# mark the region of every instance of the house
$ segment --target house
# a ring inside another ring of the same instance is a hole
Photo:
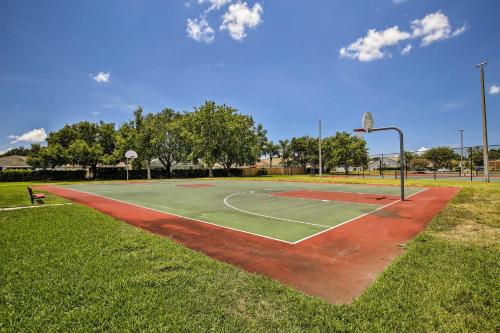
[[[10,155],[12,156],[8,156],[0,157],[0,171],[6,170],[8,169],[13,170],[11,169],[26,170],[31,169],[31,167],[27,162],[27,158],[26,156],[14,155]]]
[[[261,158],[255,165],[255,167],[260,168],[269,168],[271,165],[271,160],[268,158]],[[272,162],[272,167],[275,168],[279,168],[283,167],[283,165],[282,158],[278,157],[273,157]]]

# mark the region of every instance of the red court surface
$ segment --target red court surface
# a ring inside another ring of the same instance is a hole
[[[350,303],[363,292],[396,256],[400,255],[404,250],[400,245],[415,237],[460,189],[456,188],[430,188],[414,195],[406,201],[398,202],[348,223],[327,231],[296,244],[289,244],[225,228],[186,219],[93,195],[48,185],[36,187],[51,192],[73,201],[90,207],[148,231],[171,238],[191,249],[202,252],[211,257],[240,267],[247,271],[270,277],[304,292],[321,298],[332,303]]]
[[[325,191],[303,190],[298,190],[296,191],[290,191],[274,193],[272,195],[276,196],[300,198],[306,199],[319,200],[338,201],[345,202],[360,203],[384,205],[389,204],[400,199],[398,196],[375,194],[357,193],[343,192]]]

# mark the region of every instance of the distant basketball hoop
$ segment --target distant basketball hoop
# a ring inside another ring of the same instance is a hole
[[[125,153],[126,161],[126,170],[127,182],[129,179],[129,159],[133,159],[132,160],[138,157],[138,155],[135,151],[131,150],[129,150]]]

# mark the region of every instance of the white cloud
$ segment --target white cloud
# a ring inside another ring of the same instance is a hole
[[[101,83],[109,83],[110,77],[110,72],[99,72],[97,75],[93,76],[93,78],[96,82]]]
[[[215,10],[213,9],[218,10],[222,7],[230,3],[233,0],[198,0],[198,3],[202,4],[203,3],[209,3],[212,5],[206,10],[208,11]]]
[[[9,142],[12,144],[20,142],[35,143],[43,142],[47,138],[47,134],[44,128],[40,128],[38,129],[34,129],[23,134],[18,136],[16,135],[12,135],[7,138],[9,139],[13,139],[13,141]]]
[[[493,86],[490,86],[488,92],[489,90],[489,94],[495,95],[493,94],[499,94],[500,92],[500,86],[495,85],[491,85]]]
[[[422,146],[422,148],[421,146],[418,150],[417,148],[417,153],[421,154],[430,149],[430,148]]]
[[[346,47],[340,48],[340,56],[366,62],[378,59],[381,59],[390,55],[390,53],[384,51],[384,47],[396,45],[402,41],[410,38],[410,34],[408,32],[400,31],[397,25],[382,31],[377,31],[374,29],[370,29],[365,37],[359,39],[355,42]]]
[[[449,21],[448,17],[438,10],[437,12],[426,15],[425,17],[419,20],[414,20],[411,25],[412,29],[412,37],[417,38],[422,38],[421,46],[425,46],[429,45],[434,42],[451,38],[459,35],[463,33],[466,29],[465,25],[453,31]]]
[[[410,44],[409,43],[406,47],[401,50],[401,54],[404,55],[408,55],[410,52],[412,48],[412,45]]]
[[[457,29],[453,30],[449,22],[448,17],[441,12],[438,11],[427,15],[421,19],[418,19],[411,22],[411,32],[401,31],[397,25],[381,31],[374,29],[369,29],[365,37],[360,38],[350,45],[341,48],[339,53],[341,58],[348,58],[366,62],[386,58],[392,55],[387,49],[398,45],[405,40],[417,39],[421,39],[421,47],[427,46],[437,41],[455,37],[463,33],[466,29],[465,25]],[[410,53],[412,46],[408,44],[401,52],[402,56]]]
[[[200,19],[187,19],[187,26],[186,30],[188,37],[189,37],[199,42],[211,43],[214,39],[214,31],[207,22],[205,18],[201,17]]]
[[[95,111],[91,113],[93,114],[91,115],[95,116],[97,116],[102,112],[98,111]]]
[[[393,4],[396,4],[397,5],[407,1],[408,0],[392,0]]]
[[[243,40],[246,36],[246,28],[254,28],[262,22],[261,16],[263,12],[263,8],[261,4],[257,3],[250,9],[245,1],[244,3],[237,3],[230,5],[227,12],[223,16],[223,21],[220,26],[220,30],[227,30],[232,38],[239,41]]]

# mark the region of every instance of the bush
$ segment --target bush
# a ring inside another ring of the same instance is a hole
[[[77,180],[81,180],[85,179],[86,174],[85,170],[5,170],[0,172],[0,182],[11,182],[34,181],[54,181]]]
[[[86,170],[74,170],[68,171],[47,169],[49,170],[10,170],[0,171],[0,182],[44,181],[65,181],[84,180],[86,175]],[[126,169],[120,168],[99,168],[97,171],[96,179],[103,180],[126,180]],[[208,177],[208,169],[173,169],[171,172],[171,178],[187,178]],[[225,169],[213,169],[214,177],[234,176],[239,177],[243,176],[243,169],[231,168],[228,176]],[[147,170],[142,169],[129,170],[129,179],[147,179]],[[166,169],[151,169],[151,178],[158,179],[169,178]]]

